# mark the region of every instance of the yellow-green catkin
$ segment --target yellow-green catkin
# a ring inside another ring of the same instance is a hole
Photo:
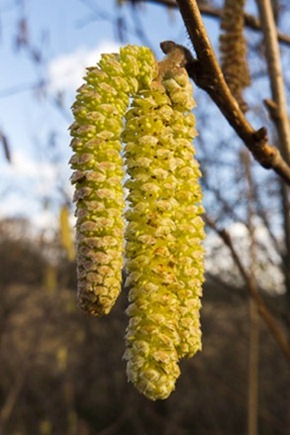
[[[202,243],[205,236],[204,225],[201,215],[204,211],[202,204],[202,193],[199,181],[201,174],[198,162],[194,157],[195,151],[192,141],[196,135],[195,124],[195,116],[189,111],[195,106],[192,85],[189,81],[186,70],[182,68],[173,73],[168,73],[163,80],[163,84],[170,99],[174,113],[170,125],[172,132],[168,137],[166,133],[159,142],[166,143],[175,150],[174,155],[176,164],[175,175],[177,182],[175,186],[168,186],[175,189],[175,197],[176,205],[173,218],[175,225],[172,235],[175,239],[175,246],[171,249],[175,259],[175,274],[176,282],[174,286],[180,304],[179,313],[178,330],[180,338],[180,344],[177,348],[179,357],[190,357],[202,348],[201,338],[200,317],[199,313],[201,306],[202,286],[204,279],[204,250]]]
[[[70,215],[69,209],[67,205],[63,205],[60,210],[59,220],[60,234],[60,239],[61,245],[64,250],[66,253],[68,260],[71,261],[75,260],[75,250],[73,234],[72,228],[69,221]]]
[[[124,242],[123,237],[124,223],[123,216],[124,202],[122,185],[124,177],[121,154],[122,145],[120,138],[123,125],[123,118],[129,103],[129,97],[148,85],[156,73],[156,61],[151,51],[145,47],[128,46],[121,49],[120,54],[104,54],[98,65],[88,69],[85,78],[85,84],[78,90],[76,100],[73,106],[75,121],[71,127],[72,140],[71,145],[74,152],[70,162],[73,169],[72,182],[75,186],[77,247],[78,299],[79,306],[90,315],[98,316],[109,313],[120,291],[123,249]]]
[[[127,375],[140,391],[152,400],[167,398],[175,387],[175,383],[180,373],[178,362],[181,357],[192,355],[201,348],[201,338],[199,318],[201,287],[203,280],[203,249],[200,244],[204,236],[203,225],[200,215],[203,211],[201,205],[201,192],[198,180],[200,173],[197,162],[193,159],[194,151],[192,140],[195,135],[195,119],[191,112],[194,105],[192,90],[186,71],[182,67],[172,72],[165,73],[163,78],[153,82],[150,89],[139,94],[133,101],[131,110],[126,114],[126,126],[123,135],[127,168],[130,178],[125,184],[129,190],[128,199],[130,207],[126,214],[128,222],[126,230],[126,252],[128,277],[126,285],[130,287],[129,299],[130,304],[127,310],[130,319],[126,335],[126,351],[124,356],[127,361]]]
[[[243,89],[251,84],[250,74],[247,62],[247,47],[244,35],[244,12],[245,0],[225,0],[224,5],[223,13],[221,21],[221,28],[223,32],[220,37],[221,63],[222,69],[229,88],[239,104],[242,111],[247,112],[247,105],[244,100],[243,95]]]

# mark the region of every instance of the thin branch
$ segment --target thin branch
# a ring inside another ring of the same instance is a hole
[[[258,435],[258,422],[259,402],[258,398],[259,392],[259,362],[260,326],[259,328],[260,319],[255,300],[250,297],[249,306],[249,318],[250,326],[249,337],[248,384],[248,435]],[[255,235],[255,228],[254,223],[255,211],[254,207],[255,199],[254,185],[251,168],[251,163],[249,154],[245,149],[241,154],[241,159],[243,163],[246,181],[247,181],[247,223],[249,234],[249,255],[250,261],[249,268],[249,275],[251,278],[257,294],[258,292],[258,286],[256,274],[257,264],[257,241]]]
[[[224,216],[228,216],[238,222],[242,222],[243,220],[235,211],[237,203],[241,200],[238,197],[237,200],[235,204],[234,205],[230,205],[222,194],[220,189],[219,189],[213,185],[210,184],[205,173],[203,171],[203,184],[209,192],[211,192],[215,197],[216,203],[220,204],[221,205],[220,214]]]
[[[151,42],[150,42],[145,30],[144,30],[142,21],[138,11],[136,8],[133,8],[132,11],[133,18],[134,28],[135,33],[142,43],[144,45],[150,48],[151,48],[152,51],[154,51]]]
[[[256,131],[245,117],[227,85],[210,42],[201,17],[196,1],[192,0],[178,0],[180,11],[197,55],[197,60],[192,57],[189,50],[170,41],[163,42],[161,45],[162,50],[167,54],[174,50],[178,49],[184,53],[184,64],[190,76],[200,88],[204,89],[219,108],[229,123],[233,128],[257,161],[264,167],[268,169],[271,168],[290,185],[290,168],[281,155],[278,149],[269,144],[267,134],[267,130],[263,127]]]
[[[124,426],[125,423],[128,417],[128,412],[125,410],[114,422],[107,427],[97,433],[97,435],[113,435],[120,431],[121,427]]]
[[[277,35],[276,25],[270,0],[256,0],[260,15],[266,51],[265,52],[268,68],[273,101],[270,110],[278,132],[280,144],[281,152],[285,160],[290,164],[290,126],[288,118],[287,107],[281,63]],[[268,100],[268,108],[270,106]]]
[[[23,93],[21,92],[33,91],[39,87],[39,84],[34,82],[32,83],[26,83],[18,85],[15,86],[7,89],[0,89],[0,99],[12,96],[16,94]]]
[[[7,161],[7,162],[11,163],[12,162],[11,155],[11,151],[8,139],[6,135],[0,130],[0,143],[2,143],[3,148],[5,157]]]
[[[285,335],[278,324],[276,320],[268,309],[256,287],[256,285],[251,274],[248,273],[241,260],[232,242],[232,240],[228,232],[224,229],[219,229],[215,223],[206,215],[204,215],[205,222],[216,232],[230,250],[233,260],[237,267],[242,277],[251,296],[255,302],[257,306],[258,312],[265,322],[273,336],[279,345],[285,357],[290,361],[290,347],[287,339]]]
[[[200,4],[199,7],[201,14],[210,17],[220,19],[222,14],[222,9],[217,8],[204,4]],[[248,13],[244,13],[244,17],[245,25],[252,30],[257,31],[261,31],[261,24],[260,20],[256,17]],[[142,2],[159,4],[171,8],[176,8],[178,3],[174,0],[134,0],[135,3],[142,3]],[[279,40],[280,44],[290,45],[290,35],[281,32],[279,30],[277,35]]]
[[[47,322],[50,318],[52,309],[48,309],[43,315],[42,319],[43,321],[42,326],[37,329],[36,330],[32,340],[29,343],[29,347],[26,354],[26,358],[22,362],[22,370],[18,372],[13,384],[5,399],[0,412],[0,434],[6,432],[5,429],[11,418],[14,409],[18,401],[25,384],[33,366],[40,342],[42,341],[45,330],[44,329]]]
[[[264,38],[265,48],[265,53],[269,74],[272,96],[272,100],[266,100],[265,102],[278,134],[281,153],[285,160],[290,164],[290,125],[288,117],[287,103],[286,101],[283,76],[277,37],[276,25],[270,0],[256,0],[261,20]],[[290,296],[290,274],[289,270],[290,258],[290,216],[289,187],[282,183],[281,188],[281,192],[285,239],[285,254],[283,255],[285,280],[288,293]]]
[[[272,242],[272,245],[275,249],[276,253],[280,256],[281,256],[281,247],[274,233],[271,228],[270,222],[268,218],[267,211],[265,211],[263,204],[260,197],[257,185],[254,186],[256,200],[257,212],[264,226],[264,227],[267,231],[270,238]]]

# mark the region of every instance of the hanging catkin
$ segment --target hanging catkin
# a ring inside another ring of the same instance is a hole
[[[247,57],[247,47],[244,35],[244,10],[245,0],[225,0],[221,24],[221,28],[223,32],[220,37],[221,65],[226,81],[232,93],[236,99],[243,113],[247,111],[247,105],[244,100],[243,95],[243,89],[250,85],[250,75],[246,57]]]
[[[89,68],[85,78],[86,83],[78,91],[76,101],[73,106],[75,121],[71,127],[73,155],[70,162],[73,169],[72,182],[75,186],[75,194],[77,222],[76,226],[77,238],[78,301],[81,308],[91,315],[98,316],[109,313],[121,289],[121,275],[123,260],[123,235],[124,225],[123,216],[124,202],[122,185],[124,177],[120,137],[123,124],[123,117],[128,107],[130,96],[150,83],[156,69],[156,61],[151,51],[145,47],[128,46],[121,49],[120,55],[116,54],[103,55],[97,67]]]
[[[191,111],[195,104],[192,94],[193,90],[185,69],[180,66],[177,52],[158,64],[150,50],[145,47],[126,46],[120,50],[120,54],[104,55],[97,67],[87,69],[86,84],[79,89],[73,108],[75,122],[71,127],[73,155],[71,162],[74,171],[72,181],[75,185],[77,226],[78,301],[81,307],[91,315],[108,314],[120,291],[122,265],[125,258],[127,276],[126,285],[129,290],[129,305],[126,312],[130,319],[126,334],[126,349],[124,357],[127,361],[127,377],[144,395],[153,400],[167,398],[174,389],[176,380],[180,374],[179,363],[180,358],[191,356],[201,349],[201,335],[199,315],[204,270],[202,241],[204,237],[202,198],[199,182],[200,172],[192,142],[196,135],[195,118]],[[128,193],[124,223],[124,216],[123,180]],[[123,253],[124,235],[126,242]]]
[[[127,375],[140,391],[153,400],[167,398],[175,386],[175,382],[180,373],[178,363],[181,357],[193,355],[201,348],[201,336],[199,318],[201,287],[203,280],[203,249],[200,244],[204,236],[203,228],[200,186],[198,182],[200,174],[197,162],[193,158],[194,151],[192,141],[195,134],[195,117],[189,112],[195,104],[192,95],[192,88],[185,69],[179,68],[165,74],[162,83],[156,81],[152,83],[151,88],[134,99],[131,110],[126,114],[126,126],[123,135],[127,168],[130,179],[125,183],[129,191],[128,199],[130,208],[125,215],[129,222],[126,231],[126,254],[128,275],[127,284],[131,289],[129,295],[130,304],[127,310],[130,320],[126,336],[126,345]]]

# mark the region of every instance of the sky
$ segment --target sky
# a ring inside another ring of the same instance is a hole
[[[153,3],[143,4],[141,9],[126,6],[118,7],[117,0],[21,0],[0,0],[0,48],[3,61],[0,70],[0,131],[7,137],[11,151],[12,163],[6,162],[3,150],[0,146],[0,195],[1,199],[0,216],[22,216],[39,225],[51,225],[57,217],[56,212],[64,201],[73,197],[69,179],[71,171],[68,164],[71,153],[68,128],[72,121],[70,108],[74,100],[76,88],[81,84],[86,67],[95,64],[98,60],[101,52],[117,51],[120,45],[120,33],[123,38],[122,44],[128,43],[151,46],[159,59],[163,57],[158,43],[165,40],[173,40],[191,49],[191,45],[183,24],[177,11],[170,10]],[[223,165],[228,164],[228,170],[222,173],[223,182],[231,179],[238,148],[237,138],[233,139],[232,131],[215,106],[209,103],[209,99],[203,91],[195,89],[195,96],[198,108],[195,112],[197,119],[197,130],[203,129],[203,140],[210,144],[215,144],[221,135],[231,146],[234,152],[223,155]],[[203,18],[211,40],[216,45],[219,24],[216,19]],[[17,46],[16,42],[20,26],[25,21],[29,47]],[[259,97],[260,87],[251,87],[250,98],[255,99],[261,104],[262,99],[269,96],[263,87],[263,95]],[[218,172],[210,175],[217,186],[220,181]],[[32,57],[41,52],[41,62],[34,62]],[[210,125],[203,114],[211,110]],[[196,144],[197,152],[203,152],[197,137]],[[255,122],[255,109],[247,116]],[[124,23],[122,33],[116,23]],[[220,211],[212,209],[213,216]],[[263,175],[266,170],[258,168]],[[252,44],[255,35],[250,35]],[[262,124],[255,124],[258,129]]]
[[[99,60],[100,53],[117,51],[121,43],[116,30],[116,20],[126,22],[126,29],[123,42],[144,45],[136,33],[136,22],[140,33],[143,25],[149,36],[145,42],[155,50],[157,56],[161,56],[159,41],[170,39],[188,45],[188,40],[183,26],[176,12],[169,12],[157,5],[148,5],[135,15],[128,7],[117,7],[117,1],[111,0],[104,2],[89,0],[0,0],[1,33],[0,46],[2,58],[0,88],[0,130],[8,139],[12,157],[12,164],[8,163],[5,159],[3,150],[0,150],[1,198],[0,216],[17,216],[26,217],[37,225],[49,225],[56,217],[55,210],[66,197],[71,197],[72,191],[69,181],[70,171],[68,163],[71,152],[69,146],[70,139],[67,130],[72,120],[70,108],[74,98],[76,88],[82,83],[85,67],[95,64]],[[19,33],[20,23],[25,21],[29,43],[32,48],[16,47],[16,40]],[[32,60],[33,51],[42,53],[41,63]],[[61,93],[62,108],[55,102]]]
[[[173,40],[192,49],[184,27],[177,12],[167,10],[155,4],[151,3],[135,10],[127,7],[117,7],[117,0],[9,0],[0,0],[0,47],[2,61],[0,71],[0,131],[7,137],[11,151],[12,162],[8,163],[0,146],[0,218],[11,217],[24,217],[37,229],[45,230],[58,227],[58,211],[65,201],[71,202],[73,191],[69,181],[71,170],[68,163],[71,153],[68,129],[73,120],[70,109],[75,97],[75,90],[81,85],[86,66],[96,65],[101,53],[118,51],[120,45],[127,43],[150,46],[155,52],[158,59],[163,57],[158,43],[165,40]],[[204,140],[215,143],[220,132],[230,138],[231,130],[216,108],[210,105],[218,121],[203,134]],[[16,41],[21,22],[26,24],[29,47],[17,47]],[[212,42],[217,41],[218,21],[208,18],[204,20]],[[245,238],[245,227],[238,223],[231,228],[233,236]],[[201,98],[206,99],[201,105],[207,110],[208,97],[201,91],[196,89],[195,94],[198,105]],[[31,58],[40,51],[42,56],[40,62],[36,62]],[[254,92],[260,92],[258,88],[251,91],[251,97],[263,100]],[[232,178],[229,170],[223,172],[223,179]],[[199,120],[199,111],[196,111],[197,127],[203,123],[203,119]],[[126,23],[121,32],[115,24]],[[214,208],[209,211],[214,218],[215,212]],[[210,248],[211,239],[206,238]],[[229,166],[233,169],[233,162],[229,162]],[[263,88],[263,97],[267,96]],[[124,39],[120,43],[120,35]],[[141,33],[146,29],[146,35]],[[248,116],[255,116],[254,112]],[[226,157],[231,158],[229,153]]]

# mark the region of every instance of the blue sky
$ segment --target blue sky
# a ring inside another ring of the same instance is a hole
[[[0,169],[1,173],[0,194],[1,199],[0,216],[24,215],[37,224],[51,225],[55,219],[56,211],[66,196],[71,197],[72,191],[69,181],[70,171],[68,163],[71,152],[69,146],[70,139],[67,130],[72,120],[69,108],[73,101],[76,87],[81,83],[84,67],[96,63],[101,52],[117,50],[120,44],[116,29],[116,20],[125,20],[127,30],[124,34],[124,43],[142,44],[136,33],[136,22],[139,31],[146,28],[147,42],[155,51],[158,58],[162,56],[159,46],[160,41],[170,39],[192,48],[178,13],[150,3],[137,10],[136,16],[130,7],[118,8],[116,0],[0,0],[1,33],[0,46],[2,59],[0,87],[0,128],[8,138],[12,153],[12,164],[10,165],[4,160],[4,153],[0,149]],[[197,122],[202,115],[202,111],[212,110],[212,119],[216,118],[218,122],[211,122],[207,131],[203,133],[204,139],[210,143],[214,143],[220,134],[230,137],[232,133],[226,122],[202,91],[194,90],[199,108],[196,112]],[[42,48],[43,59],[41,63],[32,62],[30,53],[25,49],[16,50],[15,46],[18,24],[22,18],[26,18],[28,30],[29,40],[34,48]],[[218,21],[211,19],[204,19],[212,42],[216,41]],[[55,99],[58,91],[63,91],[63,110],[56,107]],[[46,83],[45,96],[31,87],[42,82]],[[256,91],[251,90],[252,99]]]
[[[0,0],[1,33],[0,38],[1,61],[0,84],[0,129],[8,138],[12,155],[12,164],[6,162],[3,151],[0,147],[0,218],[15,216],[26,217],[36,229],[58,228],[58,210],[66,198],[71,199],[73,193],[69,180],[71,172],[68,163],[71,154],[68,127],[72,121],[70,107],[73,102],[76,88],[81,84],[85,67],[96,63],[101,52],[117,51],[120,44],[116,30],[116,19],[126,21],[127,28],[124,43],[143,44],[137,36],[132,11],[127,7],[116,9],[116,0]],[[230,128],[217,109],[202,91],[194,89],[198,107],[195,112],[197,119],[197,129],[202,131],[202,141],[197,137],[196,146],[198,153],[204,155],[215,146],[221,146],[221,139],[228,144],[223,158],[223,170],[210,173],[212,184],[221,187],[225,182],[228,187],[227,195],[237,195],[236,186],[231,183],[239,156],[240,141],[234,136]],[[138,30],[145,28],[149,43],[158,57],[163,57],[158,44],[164,40],[172,40],[191,48],[184,26],[177,12],[168,10],[153,4],[146,4],[137,14]],[[18,24],[23,17],[27,19],[29,39],[34,49],[42,48],[43,58],[41,63],[32,62],[29,52],[23,49],[16,51],[15,44]],[[264,85],[252,88],[249,95],[253,106],[269,96],[269,85],[264,80]],[[212,19],[204,19],[212,42],[217,42],[218,22]],[[219,216],[220,211],[215,198],[208,194],[204,201],[212,203],[208,213],[213,217]],[[235,237],[245,237],[245,226],[239,222],[230,227]],[[59,91],[63,92],[63,106],[61,111],[54,100]],[[44,95],[32,87],[41,82],[46,83]],[[247,116],[255,123],[257,116],[254,108]],[[101,17],[88,6],[97,3]],[[267,172],[255,164],[255,171],[259,171],[263,178]],[[261,231],[261,238],[265,239],[265,234]],[[207,243],[212,243],[208,236]],[[261,126],[259,118],[257,127]]]
[[[126,21],[127,30],[124,35],[124,43],[142,44],[136,33],[136,21],[138,29],[147,29],[148,44],[154,49],[158,57],[163,56],[159,47],[159,42],[168,39],[190,46],[184,27],[176,11],[170,11],[153,4],[146,5],[135,15],[129,7],[118,8],[115,0],[100,1],[84,0],[0,0],[1,34],[0,44],[2,59],[0,89],[0,128],[8,138],[12,154],[12,165],[5,161],[3,152],[0,153],[1,186],[0,191],[1,200],[0,216],[23,216],[40,225],[51,225],[56,219],[56,210],[64,198],[63,191],[71,197],[71,188],[69,182],[70,170],[67,163],[70,155],[68,127],[72,120],[69,108],[73,100],[76,87],[81,83],[84,67],[96,63],[101,52],[117,51],[120,44],[115,25],[117,19]],[[37,49],[42,48],[42,63],[36,63],[31,60],[31,54],[25,49],[16,50],[15,43],[19,22],[23,18],[27,19],[28,36],[32,46]],[[55,98],[58,91],[63,91],[64,110],[56,109]],[[46,83],[45,96],[34,88],[42,82]],[[218,25],[209,19],[210,28]],[[98,9],[90,8],[93,4],[98,5]],[[49,137],[54,145],[49,144]]]
[[[2,200],[0,216],[25,216],[37,223],[49,224],[54,220],[55,210],[64,197],[59,191],[63,190],[70,195],[71,189],[68,181],[70,172],[67,162],[70,156],[69,139],[67,129],[71,121],[69,108],[73,100],[76,87],[81,83],[84,67],[97,62],[100,52],[117,50],[120,43],[117,36],[115,22],[117,18],[126,20],[127,30],[124,43],[142,44],[136,34],[130,8],[117,8],[115,0],[97,3],[101,17],[90,6],[95,2],[82,0],[22,0],[0,0],[1,32],[0,46],[2,59],[0,89],[0,128],[8,138],[12,154],[12,165],[5,161],[3,151],[0,155],[1,184],[0,193]],[[188,44],[184,29],[177,13],[169,12],[156,5],[147,5],[138,13],[137,17],[147,30],[152,47],[160,57],[161,53],[158,45],[161,40],[170,39]],[[33,62],[28,51],[24,49],[16,50],[15,43],[19,22],[23,17],[27,20],[28,35],[30,43],[35,49],[42,48],[43,58],[41,63]],[[56,110],[55,97],[58,91],[63,91],[64,110]],[[46,96],[32,88],[42,82],[46,83]],[[47,142],[49,137],[54,145]]]

